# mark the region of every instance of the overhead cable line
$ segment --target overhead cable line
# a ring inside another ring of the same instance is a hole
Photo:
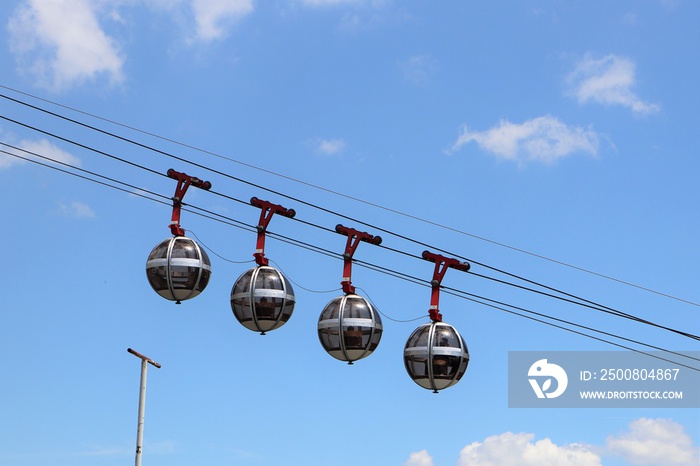
[[[504,306],[561,323],[626,341],[667,353],[700,361],[700,359],[635,340],[551,316],[501,302],[453,288],[443,287],[448,293],[460,298],[493,308],[589,338],[656,358],[694,370],[700,371],[700,369],[670,360],[602,338],[520,313],[514,310],[508,310]],[[10,152],[1,150],[2,153],[93,182],[98,184],[142,197],[166,205],[165,201],[146,196],[138,193],[144,192],[167,199],[167,197],[102,175],[19,148],[4,143],[0,144],[79,171],[129,187],[137,191],[132,191],[61,168]],[[423,286],[430,286],[425,280],[385,267],[363,261],[356,261],[360,266]],[[271,234],[279,240],[294,245],[328,256],[337,258],[339,255],[323,248],[282,235]],[[218,217],[235,222],[234,226],[245,225],[250,231],[254,231],[253,227],[244,223],[210,211],[189,205],[188,211],[212,219],[222,221]]]
[[[581,302],[575,300],[538,290],[507,282],[491,277],[469,271],[469,274],[525,290],[584,307],[608,314],[627,319],[655,327],[693,339],[700,341],[700,336],[652,322],[627,313],[622,312],[606,306],[557,290],[556,291],[570,297],[583,301]],[[552,289],[544,285],[538,285],[548,289]]]
[[[229,178],[275,194],[311,207],[372,228],[410,242],[451,255],[458,255],[446,250],[392,231],[331,210],[262,186],[188,160],[184,158],[114,134],[40,108],[26,104],[31,107],[58,117],[121,140],[155,152],[221,175]],[[25,123],[0,115],[2,119],[80,147],[144,170],[163,176],[160,172],[128,160],[91,147]],[[457,256],[478,265],[551,290],[588,303],[595,304],[591,301],[519,276],[488,265],[463,256]],[[647,322],[608,307],[606,312],[610,312],[645,323]],[[212,190],[212,193],[240,203],[245,203],[245,201]],[[674,329],[666,328],[666,330],[681,334],[685,333]],[[496,281],[513,286],[519,286],[502,280]],[[297,221],[326,229],[302,220]]]
[[[550,322],[500,307],[493,304],[483,303],[476,300],[471,300],[471,301],[514,315],[521,317],[556,328],[572,333],[576,334],[614,346],[671,363],[677,365],[687,368],[694,371],[700,371],[700,368],[694,367],[665,358],[621,344],[617,343],[579,331]],[[677,354],[684,357],[697,360],[697,358],[687,355],[681,353],[677,353],[669,350],[661,349],[662,352]],[[617,336],[614,337],[626,340],[628,339]],[[644,344],[644,346],[648,346],[654,348],[653,346]]]
[[[164,199],[171,199],[166,196],[114,179],[64,162],[15,146],[0,141],[0,145],[36,157],[40,158],[52,163],[61,165],[83,173],[109,181],[133,189],[130,190],[88,177],[68,170],[53,166],[49,163],[41,162],[30,157],[22,156],[16,153],[0,149],[0,153],[4,154],[29,162],[33,163],[90,181],[134,195],[146,198],[167,205],[168,202],[148,197],[142,193],[147,193],[155,197],[160,197]]]
[[[7,121],[26,128],[76,146],[96,153],[132,166],[152,173],[161,176],[168,176],[158,171],[113,155],[106,152],[86,145],[59,135],[19,121],[0,114],[0,119]]]
[[[515,311],[521,311],[528,314],[534,315],[583,329],[595,332],[604,335],[622,340],[642,346],[696,361],[700,361],[700,358],[679,352],[667,349],[637,340],[601,330],[564,319],[559,318],[518,306],[495,300],[461,290],[449,287],[444,287],[445,292],[483,305],[506,311],[501,307],[504,306],[510,308],[514,311],[507,311],[507,312],[516,314],[522,317],[528,317]]]
[[[585,307],[608,313],[673,332],[683,336],[700,340],[700,338],[690,333],[657,324],[594,302],[525,278],[459,255],[409,237],[360,220],[277,191],[202,165],[169,153],[112,133],[31,105],[22,103],[41,111],[121,140],[172,158],[198,167],[275,194],[328,213],[353,221],[416,244],[460,257],[473,263],[487,268],[570,297],[588,304],[576,303]],[[2,119],[91,151],[161,176],[167,176],[157,171],[136,163],[80,143],[25,123],[0,115]],[[542,292],[491,277],[476,275],[508,285],[535,292],[542,293]],[[240,203],[248,204],[246,202],[231,196],[212,191],[212,193]],[[302,221],[300,222],[330,231],[330,229],[308,222]]]
[[[700,307],[699,303],[623,280],[588,269],[513,246],[420,217],[333,190],[248,163],[218,154],[214,152],[153,133],[113,120],[50,100],[0,84],[1,88],[74,112],[155,138],[222,159],[253,169],[317,189],[335,195],[431,225],[440,228],[470,237],[553,263],[648,292],[695,306]],[[19,100],[0,94],[4,98],[45,112],[53,113]]]

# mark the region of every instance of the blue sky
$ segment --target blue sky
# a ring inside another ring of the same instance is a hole
[[[700,101],[699,4],[682,0],[595,2],[430,2],[378,0],[20,0],[0,3],[0,93],[136,141],[141,147],[60,119],[3,97],[0,101],[0,140],[11,154],[24,149],[134,186],[121,192],[0,153],[4,256],[0,346],[3,356],[0,398],[0,466],[115,465],[133,461],[138,394],[139,361],[125,351],[129,346],[163,364],[149,369],[144,452],[147,465],[399,465],[414,466],[559,465],[699,465],[700,415],[697,409],[508,409],[507,362],[508,351],[604,351],[618,348],[444,293],[440,301],[444,320],[458,328],[470,348],[471,362],[462,381],[436,395],[413,384],[402,365],[402,348],[413,329],[427,320],[429,288],[355,265],[352,283],[382,311],[385,331],[378,350],[350,367],[324,353],[315,332],[324,305],[339,294],[343,262],[269,237],[265,255],[294,282],[298,305],[289,323],[263,337],[240,326],[227,303],[234,280],[252,265],[255,233],[184,211],[181,224],[211,251],[213,279],[203,294],[178,306],[155,295],[145,279],[145,261],[152,248],[169,235],[170,207],[138,196],[141,188],[170,198],[175,182],[85,148],[90,147],[165,174],[169,167],[211,181],[217,195],[191,188],[186,203],[255,226],[260,211],[232,200],[255,196],[296,209],[298,220],[332,229],[338,223],[383,236],[383,248],[362,243],[354,258],[429,281],[433,265],[387,248],[420,255],[424,246],[351,222],[348,217],[643,318],[697,334],[700,265],[696,134]],[[474,263],[471,274],[449,270],[443,285],[676,351],[698,350],[698,342],[482,278],[478,274],[505,277]],[[297,221],[275,216],[269,231],[342,254],[345,238]],[[200,166],[169,158],[144,146],[172,154]]]

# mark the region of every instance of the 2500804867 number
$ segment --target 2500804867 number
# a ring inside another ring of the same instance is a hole
[[[606,381],[635,381],[639,380],[666,381],[676,380],[680,369],[674,368],[675,369],[668,368],[664,369],[660,368],[656,369],[601,369],[600,372],[601,375],[599,380]]]

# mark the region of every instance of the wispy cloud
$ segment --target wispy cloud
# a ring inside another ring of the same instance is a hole
[[[0,170],[7,169],[20,164],[24,163],[24,160],[11,155],[5,154],[7,153],[0,152]],[[10,149],[3,146],[4,147],[0,147],[0,150],[11,153],[15,153],[16,151]],[[21,153],[17,155],[22,155]]]
[[[54,161],[77,166],[81,166],[81,160],[72,154],[62,149],[45,139],[38,140],[23,140],[18,146],[30,153],[36,154]]]
[[[192,0],[191,6],[195,16],[197,39],[204,41],[209,41],[223,37],[226,33],[224,26],[227,22],[234,22],[252,13],[254,8],[252,0]]]
[[[84,203],[77,201],[73,201],[71,202],[63,202],[59,203],[58,208],[58,214],[62,216],[79,219],[84,218],[95,218],[95,213],[90,206]]]
[[[567,93],[575,98],[582,104],[592,101],[605,105],[617,105],[629,108],[634,114],[647,115],[660,111],[660,105],[644,101],[637,96],[633,90],[636,83],[636,64],[628,58],[617,56],[611,54],[601,58],[595,58],[588,54],[576,64],[575,69],[565,78],[568,86]]]
[[[33,76],[41,86],[57,91],[63,90],[83,82],[95,79],[99,76],[106,76],[112,85],[123,80],[122,68],[124,60],[115,40],[106,34],[97,20],[96,9],[97,2],[86,0],[68,0],[58,1],[24,0],[14,11],[8,22],[11,50],[15,55],[21,71]]]
[[[437,67],[435,60],[430,55],[415,55],[404,61],[399,64],[405,79],[409,82],[415,85],[424,85],[428,83],[434,74]]]
[[[641,418],[631,423],[628,432],[618,435],[608,436],[606,443],[607,451],[613,455],[621,457],[633,465],[684,466],[700,466],[700,448],[694,447],[691,438],[680,424],[668,419],[655,419]]]
[[[65,464],[72,464],[75,462],[70,460],[75,458],[104,457],[112,457],[131,456],[133,462],[133,446],[115,446],[93,445],[80,450],[47,451],[33,452],[24,452],[17,454],[0,454],[0,463],[4,460],[16,462],[21,460],[24,464],[29,461],[35,464],[51,463],[59,459],[66,459]],[[165,440],[158,442],[149,442],[148,447],[149,455],[168,455],[177,452],[177,447],[175,442],[171,440]]]
[[[345,149],[347,145],[346,141],[342,139],[314,139],[307,144],[312,147],[314,151],[320,154],[329,156],[341,154]]]
[[[485,131],[473,131],[464,126],[461,134],[448,152],[454,152],[470,142],[474,142],[482,148],[499,158],[521,162],[534,161],[549,163],[578,152],[597,154],[599,145],[599,137],[593,130],[575,126],[568,126],[554,117],[548,115],[528,120],[520,124],[512,123],[503,119],[497,126]]]
[[[346,5],[361,4],[366,2],[366,0],[301,0],[301,4],[312,7],[323,7],[336,6],[345,4]]]
[[[384,8],[393,0],[296,0],[300,5],[309,9],[326,10],[336,9],[342,12],[342,16],[338,24],[338,30],[344,33],[357,33],[364,30],[373,29],[384,23],[388,19],[377,11]]]
[[[16,154],[20,157],[4,154],[0,154],[0,169],[8,169],[15,165],[25,163],[25,159],[32,159],[45,163],[53,161],[79,167],[82,161],[77,157],[53,144],[44,138],[40,140],[24,140],[14,146],[22,150],[18,150],[3,146],[1,150]]]
[[[131,453],[131,449],[120,448],[116,447],[96,447],[93,449],[66,454],[64,454],[65,456],[86,457],[96,457],[119,456],[123,456],[127,454]]]

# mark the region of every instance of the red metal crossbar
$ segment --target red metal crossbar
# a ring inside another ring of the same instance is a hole
[[[433,278],[431,281],[431,299],[429,313],[431,320],[435,322],[442,322],[442,316],[439,310],[439,299],[440,285],[448,268],[452,268],[467,272],[470,268],[470,264],[466,262],[461,262],[457,259],[447,257],[427,251],[422,252],[422,258],[435,263]]]
[[[274,214],[279,214],[292,219],[296,214],[295,210],[284,208],[283,206],[266,201],[253,197],[250,201],[251,205],[262,209],[258,225],[257,226],[257,234],[256,251],[253,255],[257,264],[263,266],[267,266],[269,262],[264,254],[265,244],[265,240],[267,228]]]
[[[348,236],[345,249],[343,256],[344,260],[343,277],[341,284],[344,294],[355,294],[355,288],[352,284],[351,280],[352,270],[352,258],[360,242],[362,241],[377,245],[381,244],[382,238],[378,236],[373,236],[366,232],[362,232],[339,224],[335,228],[335,232]]]
[[[195,177],[190,176],[184,173],[178,172],[173,169],[169,169],[167,172],[167,176],[178,181],[175,193],[172,199],[173,203],[173,210],[171,220],[169,227],[174,236],[184,236],[185,232],[180,225],[180,220],[182,201],[186,192],[190,185],[206,190],[209,190],[212,186],[210,182],[201,180]]]

